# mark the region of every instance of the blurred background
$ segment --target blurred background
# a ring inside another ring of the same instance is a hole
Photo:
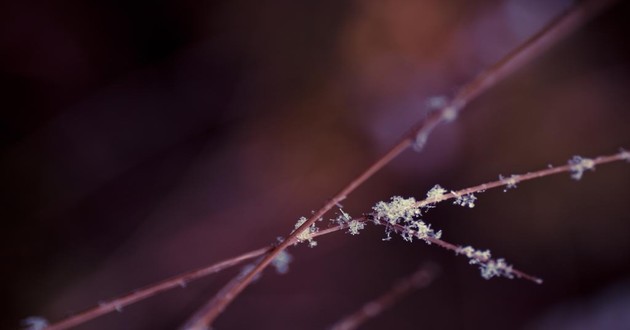
[[[567,0],[440,1],[436,0],[354,1],[25,1],[9,1],[0,5],[1,83],[0,151],[2,292],[4,299],[0,328],[17,329],[22,318],[38,314],[52,321],[144,285],[275,242],[277,236],[287,236],[298,218],[310,214],[391,146],[415,122],[425,115],[430,97],[453,95],[463,84],[511,50],[572,4]],[[382,241],[384,229],[371,226],[358,236],[337,233],[320,238],[318,248],[299,246],[289,250],[295,260],[286,276],[269,270],[216,321],[216,329],[323,329],[372,299],[427,260],[440,265],[443,273],[428,289],[418,291],[365,325],[365,329],[629,329],[630,316],[630,164],[617,163],[600,167],[577,183],[566,174],[525,183],[505,193],[501,189],[481,194],[474,210],[443,204],[423,217],[448,241],[489,250],[523,270],[546,279],[544,285],[505,279],[484,280],[463,257],[420,242]],[[630,149],[630,49],[627,43],[630,5],[626,2],[610,9],[470,104],[455,123],[437,128],[423,153],[407,151],[344,201],[344,210],[355,217],[394,195],[422,197],[435,183],[454,190],[554,164],[562,165],[575,154],[587,157]],[[174,329],[240,270],[236,267],[97,319],[76,329]]]

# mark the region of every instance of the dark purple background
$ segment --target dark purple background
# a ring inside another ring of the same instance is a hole
[[[16,328],[20,319],[37,314],[52,320],[149,283],[274,242],[277,236],[286,236],[299,216],[308,215],[380,155],[414,122],[423,117],[429,96],[448,96],[567,7],[568,1],[491,1],[480,3],[438,1],[186,1],[13,1],[0,5],[1,142],[2,296],[8,305],[3,307],[0,328]],[[501,190],[482,193],[475,209],[441,205],[423,218],[453,243],[491,249],[495,255],[547,280],[543,286],[516,280],[484,280],[463,258],[424,243],[382,242],[382,229],[371,227],[357,237],[339,233],[321,238],[316,249],[301,246],[290,250],[295,260],[288,275],[280,276],[271,271],[244,292],[216,323],[216,329],[322,329],[373,298],[428,259],[442,266],[442,275],[430,288],[414,294],[369,323],[364,329],[594,329],[628,329],[630,319],[630,164],[602,165],[577,183],[567,174],[526,183],[504,194]],[[422,197],[435,183],[455,189],[567,161],[572,155],[595,156],[630,147],[630,62],[628,40],[630,5],[614,7],[472,103],[454,124],[438,127],[422,154],[409,151],[367,182],[344,203],[346,212],[357,216],[393,195]],[[171,329],[178,326],[239,270],[232,269],[85,324],[81,329]]]

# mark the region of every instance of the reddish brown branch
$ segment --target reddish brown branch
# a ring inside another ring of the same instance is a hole
[[[184,287],[189,283],[196,280],[232,267],[246,261],[254,259],[263,255],[271,250],[273,246],[261,248],[247,252],[235,257],[195,270],[180,274],[164,280],[130,292],[108,300],[90,308],[48,326],[46,330],[61,330],[71,328],[111,312],[118,311],[127,306],[151,297],[168,290],[178,288]],[[337,226],[322,230],[312,235],[315,237],[324,235],[341,230],[345,226]]]
[[[397,224],[381,223],[377,223],[390,228],[399,233],[406,232],[419,238],[419,239],[427,241],[427,243],[431,243],[441,247],[447,250],[460,254],[461,248],[460,246],[454,244],[435,237],[419,237],[415,235],[413,231],[408,229],[401,225]],[[526,273],[515,268],[511,268],[510,274],[520,278],[533,282],[537,284],[542,284],[543,280],[540,278]],[[496,260],[492,259],[487,259],[476,256],[471,258],[474,259],[480,264],[486,264],[491,261],[496,262]]]
[[[273,246],[250,251],[238,256],[192,271],[181,274],[112,299],[51,325],[47,329],[59,330],[66,329],[86,322],[102,315],[112,312],[170,289],[181,287],[187,283],[218,272],[246,261],[254,259],[270,251]],[[564,165],[513,176],[508,179],[499,180],[459,190],[454,193],[444,194],[440,199],[427,199],[419,201],[416,205],[420,207],[452,199],[459,195],[464,195],[489,189],[507,186],[511,184],[571,171],[571,165]],[[630,152],[622,151],[616,154],[605,156],[600,156],[593,159],[594,165],[600,165],[616,161],[630,161]],[[451,251],[457,252],[458,246],[444,241],[431,238],[432,243]],[[311,235],[314,237],[322,236],[347,228],[341,225],[321,230]],[[526,279],[536,281],[536,278],[521,272],[517,270],[516,275]],[[362,221],[367,221],[362,217],[353,220]]]
[[[374,174],[405,150],[416,140],[419,147],[423,145],[432,130],[441,122],[454,119],[465,105],[524,64],[530,61],[558,40],[581,25],[603,7],[603,3],[612,3],[613,1],[590,0],[577,5],[555,20],[537,34],[532,37],[503,59],[463,87],[457,95],[447,105],[431,114],[427,118],[416,125],[395,145],[383,156],[352,181],[316,212],[303,224],[292,233],[289,238],[280,244],[265,256],[255,267],[251,272],[232,285],[229,293],[214,300],[214,306],[208,309],[206,314],[199,323],[189,322],[189,324],[201,324],[205,327],[209,326],[220,314],[249,284],[253,279],[269,265],[276,255],[289,246],[298,235],[308,228]]]
[[[443,194],[440,198],[429,198],[416,202],[417,207],[423,207],[434,203],[456,198],[462,196],[485,191],[489,189],[506,186],[511,186],[521,182],[544,177],[550,175],[568,172],[572,172],[574,165],[569,164],[560,166],[553,167],[523,174],[513,175],[509,177],[475,186],[458,190]],[[592,159],[593,166],[600,165],[612,162],[625,160],[630,161],[629,157],[630,153],[622,150],[618,153],[610,155],[600,156]]]
[[[511,273],[517,277],[523,279],[533,282],[537,284],[542,284],[543,280],[540,278],[529,274],[519,270],[515,268],[511,268]],[[430,242],[448,250],[452,251],[459,254],[460,248],[459,246],[453,244],[440,239],[432,238],[427,238]],[[484,260],[479,258],[475,258],[481,263],[485,263],[490,260]]]
[[[170,278],[123,295],[98,304],[98,305],[53,324],[45,328],[48,330],[58,330],[67,329],[78,325],[108,313],[118,311],[127,306],[173,288],[184,287],[190,282],[239,264],[244,261],[253,259],[265,254],[273,248],[267,247],[247,252],[241,255],[212,265],[188,272],[174,276]]]
[[[276,247],[262,248],[222,262],[190,272],[182,274],[113,299],[49,326],[48,329],[67,329],[170,289],[182,286],[189,282],[262,255],[267,254],[263,260],[256,265],[252,272],[241,278],[230,286],[230,294],[214,303],[220,305],[210,310],[207,322],[211,323],[228,304],[273,260],[278,253],[295,242],[295,237],[345,198],[364,182],[415,142],[420,148],[430,133],[439,123],[453,119],[463,109],[465,105],[540,53],[559,39],[577,28],[589,18],[614,1],[610,0],[596,1],[592,0],[580,4],[557,19],[499,62],[478,76],[471,82],[463,87],[457,95],[445,106],[412,127],[394,147],[346,186],[282,243]],[[570,170],[568,165],[519,176],[518,182]],[[503,180],[461,190],[455,193],[461,195],[501,186],[508,185]],[[596,159],[597,164],[623,159],[622,154],[600,157]],[[313,235],[318,236],[339,230],[343,227],[334,227]],[[440,201],[457,197],[454,193],[448,193]],[[425,201],[418,202],[428,204],[435,201]]]

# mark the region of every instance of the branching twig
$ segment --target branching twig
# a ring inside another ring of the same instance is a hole
[[[273,246],[261,248],[244,253],[240,255],[199,269],[176,275],[170,278],[124,294],[100,303],[95,306],[73,315],[48,326],[46,330],[62,330],[71,328],[89,321],[98,317],[115,311],[119,311],[126,306],[133,304],[151,297],[158,294],[172,289],[185,287],[188,283],[232,267],[246,261],[254,259],[263,255],[271,250]],[[343,226],[335,226],[337,227],[328,228],[312,235],[315,237],[324,235],[338,231],[344,228]]]
[[[604,1],[588,1],[583,3],[564,14],[507,56],[466,85],[459,92],[449,103],[442,108],[429,114],[429,116],[411,128],[395,146],[337,194],[291,235],[279,245],[251,251],[239,256],[200,269],[175,276],[168,279],[113,299],[51,325],[47,329],[59,330],[69,328],[83,323],[102,315],[109,313],[167,290],[183,286],[189,282],[262,255],[268,254],[251,272],[231,285],[230,294],[217,301],[215,308],[209,310],[209,324],[248,284],[259,273],[272,261],[279,252],[294,243],[297,235],[316,221],[337,204],[343,200],[360,185],[414,143],[420,149],[432,130],[440,123],[454,119],[465,105],[558,40],[575,29],[613,0]],[[507,180],[501,180],[445,194],[440,200],[426,200],[418,202],[418,206],[424,206],[428,204],[487,189],[510,184],[514,176]],[[547,175],[570,171],[570,164],[537,172],[521,175],[515,180],[519,182]],[[598,164],[627,158],[627,152],[614,155],[599,157],[593,160]],[[320,231],[312,236],[319,236],[342,229],[343,225]],[[443,247],[437,242],[433,242]]]
[[[86,322],[100,316],[117,310],[165,291],[184,286],[188,283],[239,264],[245,261],[254,259],[270,251],[273,246],[250,251],[235,257],[192,271],[177,275],[162,281],[128,293],[100,304],[49,326],[48,330],[58,330],[67,329]],[[465,195],[489,189],[513,185],[524,181],[551,175],[574,171],[574,165],[564,165],[518,175],[514,175],[508,178],[487,183],[445,194],[438,198],[427,198],[416,203],[416,207],[423,207]],[[622,150],[618,153],[606,156],[600,156],[592,159],[594,165],[600,165],[616,161],[630,161],[630,152]],[[458,246],[436,238],[428,238],[432,243],[457,253]],[[314,237],[322,236],[345,229],[345,224],[321,230],[311,235]],[[516,275],[536,282],[536,278],[523,273]],[[368,218],[362,217],[353,219],[364,223]],[[294,239],[291,244],[295,243]]]
[[[415,142],[418,149],[422,148],[432,130],[441,122],[453,120],[464,107],[469,102],[501,80],[541,53],[558,40],[581,25],[605,5],[614,1],[591,0],[583,2],[562,15],[486,71],[477,76],[473,81],[463,87],[457,95],[443,107],[429,115],[426,119],[416,125],[395,145],[390,150],[345,187],[317,211],[284,241],[266,255],[255,267],[250,273],[231,286],[229,293],[218,299],[213,299],[215,303],[202,318],[206,326],[210,325],[229,304],[244,290],[253,279],[269,265],[276,255],[289,246],[296,237],[322,217],[331,209],[343,200],[359,186]]]

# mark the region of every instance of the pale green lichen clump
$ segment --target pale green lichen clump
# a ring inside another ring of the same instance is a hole
[[[517,182],[520,176],[516,175],[512,175],[509,177],[504,177],[501,175],[499,175],[499,178],[502,183],[505,184],[505,188],[502,192],[507,192],[507,190],[514,189],[517,187]]]
[[[389,203],[383,201],[379,202],[373,207],[374,213],[373,212],[374,221],[378,224],[388,224],[386,231],[387,236],[384,240],[391,240],[391,232],[395,229],[401,231],[401,235],[403,239],[409,242],[413,241],[414,237],[425,241],[430,244],[429,238],[439,238],[441,235],[441,231],[437,232],[430,228],[430,225],[419,219],[417,219],[421,214],[420,210],[414,198],[403,198],[399,196],[393,196]],[[394,229],[394,225],[399,225]]]
[[[442,187],[438,184],[435,185],[435,186],[430,189],[427,193],[427,201],[432,203],[439,202],[444,196],[447,192],[447,190]]]
[[[491,253],[489,250],[481,251],[469,246],[464,247],[459,247],[456,253],[458,254],[462,254],[469,258],[469,264],[479,265],[479,269],[483,278],[486,279],[490,279],[494,277],[504,277],[512,279],[514,276],[512,266],[506,263],[505,259],[499,259],[495,260],[491,259]]]
[[[331,220],[339,225],[346,226],[348,229],[347,233],[354,235],[358,235],[360,231],[365,228],[365,222],[354,219],[339,206],[340,215],[336,218]]]
[[[431,244],[429,238],[440,239],[442,235],[441,231],[436,232],[430,228],[430,224],[427,224],[420,220],[417,221],[413,221],[404,227],[404,231],[400,234],[405,241],[412,242],[414,237],[415,238],[425,241],[427,244]]]
[[[406,199],[399,196],[394,196],[389,203],[383,202],[384,201],[379,202],[373,207],[375,219],[379,220],[383,220],[391,224],[396,224],[402,222],[410,222],[414,220],[414,217],[422,215],[419,209],[416,205],[416,200],[412,197]]]
[[[488,261],[491,257],[491,253],[490,250],[480,251],[482,250],[477,250],[471,246],[467,246],[465,247],[461,247],[457,250],[457,254],[462,254],[466,256],[470,259],[470,263],[472,264],[476,264],[480,262],[484,262]]]
[[[313,234],[318,232],[320,230],[314,225],[316,224],[313,224],[306,229],[301,232],[296,238],[299,244],[303,242],[308,241],[309,245],[309,247],[313,247],[317,246],[317,242],[313,240]],[[294,229],[292,233],[305,223],[308,219],[305,217],[301,217],[295,225]]]
[[[471,193],[472,194],[461,195],[457,195],[457,197],[453,204],[471,208],[474,208],[475,204],[475,202],[477,199],[475,195]],[[455,191],[451,193],[455,194]]]
[[[514,278],[513,271],[513,267],[506,263],[504,259],[498,259],[496,260],[490,260],[484,264],[480,264],[480,269],[482,277],[489,280],[493,277],[505,277],[510,279]]]
[[[348,222],[348,233],[350,233],[352,235],[358,235],[360,230],[362,230],[365,228],[365,224],[363,222],[356,220],[353,219]]]
[[[585,158],[579,156],[575,156],[567,162],[570,166],[571,172],[571,177],[575,180],[580,180],[582,177],[584,172],[588,170],[593,171],[595,170],[595,163],[593,159]]]

